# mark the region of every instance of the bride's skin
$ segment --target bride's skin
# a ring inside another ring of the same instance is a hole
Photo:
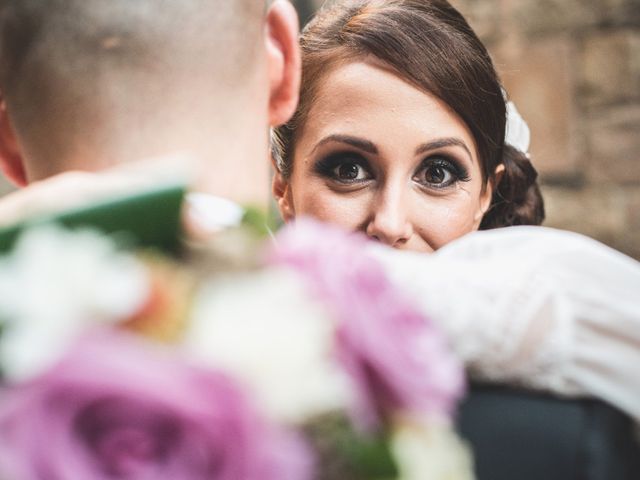
[[[362,231],[371,237],[396,248],[430,252],[463,235],[477,229],[491,201],[492,185],[483,180],[473,136],[460,118],[442,101],[416,88],[375,62],[355,62],[337,67],[321,80],[319,88],[293,152],[293,171],[288,179],[277,173],[274,182],[274,191],[283,218],[288,221],[299,215],[307,215],[354,230]]]

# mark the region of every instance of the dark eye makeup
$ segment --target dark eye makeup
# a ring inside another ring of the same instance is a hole
[[[329,179],[341,184],[348,185],[365,182],[373,177],[369,163],[363,156],[353,152],[337,152],[329,155],[318,160],[314,166],[314,171],[321,176]]]
[[[317,160],[313,167],[316,174],[337,184],[346,186],[363,183],[373,179],[373,171],[368,160],[360,154],[350,151],[332,153]],[[468,169],[457,159],[453,156],[440,153],[430,155],[423,160],[411,179],[424,188],[437,189],[445,189],[461,182],[470,181],[470,175]]]
[[[456,159],[442,154],[436,154],[428,157],[423,160],[413,177],[414,181],[428,188],[446,188],[460,182],[466,182],[470,180],[470,175],[468,169],[460,162]]]

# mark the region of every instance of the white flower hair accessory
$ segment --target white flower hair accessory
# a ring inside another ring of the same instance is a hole
[[[514,103],[508,100],[507,105],[507,119],[506,126],[505,143],[528,155],[530,144],[530,130],[527,124],[518,111]]]

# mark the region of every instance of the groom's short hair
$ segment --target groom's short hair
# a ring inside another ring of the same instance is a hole
[[[249,60],[246,49],[252,47],[252,36],[265,9],[266,0],[0,0],[0,44],[2,55],[2,76],[8,81],[37,60],[42,65],[45,60],[61,69],[67,68],[81,75],[99,60],[119,67],[148,65],[179,54],[186,60],[197,58],[205,62],[202,46],[212,47],[217,44],[215,59],[220,62],[220,74],[231,75],[242,70],[242,62]]]
[[[39,125],[52,120],[63,126],[68,119],[101,117],[90,106],[100,101],[102,110],[118,102],[131,105],[131,111],[147,112],[146,105],[163,101],[164,94],[177,94],[176,84],[189,88],[189,74],[193,79],[192,85],[210,85],[210,93],[236,88],[251,74],[262,31],[266,0],[0,0],[0,88],[13,112],[16,130],[39,129],[30,139],[36,141],[48,127]]]

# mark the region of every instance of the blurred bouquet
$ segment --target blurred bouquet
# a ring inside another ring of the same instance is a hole
[[[472,478],[469,454],[450,428],[450,417],[463,390],[462,370],[431,323],[416,312],[366,252],[364,239],[304,220],[281,234],[264,256],[245,252],[239,257],[250,260],[233,265],[224,260],[237,245],[256,245],[254,241],[242,241],[245,230],[220,234],[214,246],[178,261],[153,252],[121,250],[111,238],[89,230],[71,231],[51,226],[32,229],[23,234],[11,253],[0,259],[0,367],[3,379],[0,395],[0,479],[5,480],[128,479],[321,480],[451,480]]]

